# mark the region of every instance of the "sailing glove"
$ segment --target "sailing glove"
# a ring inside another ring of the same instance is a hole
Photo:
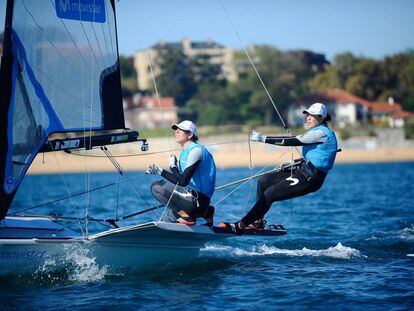
[[[147,174],[156,174],[161,175],[162,171],[162,168],[160,168],[154,164],[153,164],[149,166],[145,172]]]
[[[251,135],[250,136],[250,140],[253,141],[261,142],[265,143],[266,139],[266,136],[261,134],[261,133],[256,131],[252,131]]]
[[[171,156],[170,154],[169,160],[169,164],[170,168],[177,167],[177,159],[175,155],[173,153]]]

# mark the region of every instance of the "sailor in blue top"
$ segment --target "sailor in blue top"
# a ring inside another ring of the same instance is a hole
[[[265,223],[263,218],[274,202],[285,200],[305,195],[309,193],[317,191],[322,185],[329,171],[333,166],[337,151],[337,140],[333,131],[327,127],[327,122],[331,118],[324,104],[316,103],[302,112],[306,115],[306,126],[309,130],[305,133],[295,137],[267,136],[263,135],[259,132],[253,131],[250,138],[255,141],[282,146],[302,146],[302,160],[297,166],[262,176],[258,181],[257,188],[257,201],[250,211],[238,222],[234,223],[222,223],[221,225],[236,233],[242,233],[244,229],[252,227],[258,229],[263,228]]]
[[[198,139],[197,128],[193,122],[186,120],[180,123],[172,125],[177,143],[183,148],[178,161],[175,155],[171,155],[169,160],[170,164],[170,171],[164,170],[152,164],[147,170],[147,174],[159,174],[170,182],[162,180],[154,182],[151,187],[152,194],[157,200],[163,204],[168,205],[169,209],[163,214],[162,221],[177,222],[184,224],[191,225],[196,224],[196,217],[202,217],[206,219],[206,225],[213,225],[214,207],[210,206],[210,200],[214,192],[216,177],[216,169],[214,160],[212,156],[205,147],[197,143]]]

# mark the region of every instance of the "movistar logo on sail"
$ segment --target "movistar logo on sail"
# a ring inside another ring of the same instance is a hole
[[[105,0],[55,0],[55,5],[56,13],[59,18],[66,19],[94,22],[104,23],[106,21],[105,6]]]

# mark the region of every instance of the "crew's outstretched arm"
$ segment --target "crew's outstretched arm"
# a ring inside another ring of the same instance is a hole
[[[257,132],[253,132],[251,136],[251,140],[256,141],[260,141],[264,143],[272,144],[282,146],[300,146],[318,144],[324,143],[328,138],[326,134],[323,130],[318,129],[314,130],[311,130],[303,134],[294,137],[288,136],[266,136],[261,134]]]

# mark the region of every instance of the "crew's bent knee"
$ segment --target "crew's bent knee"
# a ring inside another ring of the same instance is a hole
[[[151,192],[154,197],[156,197],[163,193],[164,192],[163,190],[166,182],[162,180],[157,180],[159,181],[154,181],[151,186]]]

